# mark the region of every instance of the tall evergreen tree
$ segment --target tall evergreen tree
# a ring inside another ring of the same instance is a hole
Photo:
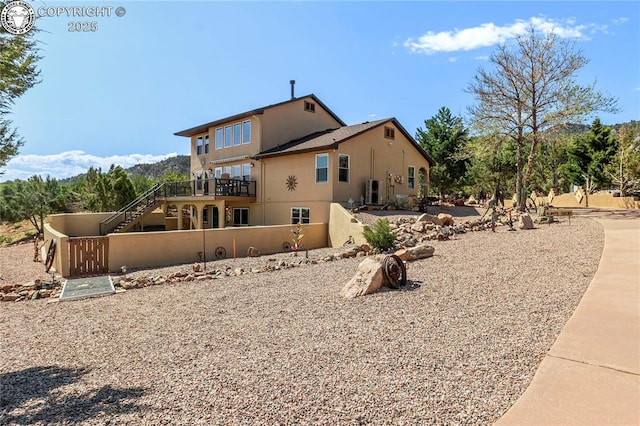
[[[441,194],[456,192],[461,189],[469,161],[463,154],[463,147],[467,141],[468,131],[464,126],[461,118],[452,116],[451,111],[443,105],[435,116],[425,120],[425,130],[418,128],[416,134],[416,140],[421,146],[436,161],[436,166],[430,169],[430,182]]]
[[[587,192],[592,192],[597,188],[602,188],[608,186],[611,181],[610,176],[605,172],[605,168],[612,160],[616,153],[617,145],[610,128],[601,124],[600,119],[595,119],[591,126],[589,133],[583,137],[578,137],[568,150],[569,160],[565,167],[565,173],[570,180],[575,184],[582,185]]]
[[[0,25],[0,174],[4,173],[2,169],[11,158],[17,154],[20,147],[24,144],[24,140],[19,136],[11,121],[8,117],[10,110],[16,99],[23,95],[27,90],[39,82],[39,71],[37,67],[37,62],[40,58],[36,42],[32,37],[34,30],[24,35],[11,35]],[[5,6],[6,1],[0,1],[0,10]]]

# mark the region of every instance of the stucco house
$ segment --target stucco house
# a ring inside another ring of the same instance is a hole
[[[196,210],[196,223],[191,223],[190,228],[308,223],[329,223],[329,203],[382,205],[418,196],[420,185],[428,185],[429,166],[434,162],[394,117],[349,126],[314,95],[310,94],[202,124],[180,131],[176,135],[191,138],[191,172],[194,179],[194,197],[175,202],[176,211],[180,211],[186,206]],[[186,229],[181,220],[176,229]]]
[[[273,253],[284,250],[291,240],[291,225],[301,223],[304,229],[304,246],[310,249],[344,244],[345,239],[363,240],[361,224],[355,222],[344,206],[399,204],[415,199],[428,184],[429,168],[434,162],[394,117],[349,126],[313,94],[295,98],[292,93],[292,99],[201,124],[174,134],[190,139],[192,180],[159,184],[116,212],[51,215],[45,227],[45,240],[58,248],[49,265],[65,277],[117,271],[122,265],[139,268],[241,256],[251,247],[257,247],[261,253]]]

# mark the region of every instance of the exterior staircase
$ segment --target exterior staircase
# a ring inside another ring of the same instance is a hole
[[[105,235],[109,233],[115,233],[123,231],[139,219],[159,206],[165,199],[164,183],[154,185],[153,187],[130,203],[122,208],[100,223],[100,234]]]

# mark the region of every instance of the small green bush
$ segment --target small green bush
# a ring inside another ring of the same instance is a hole
[[[366,225],[364,229],[363,234],[368,244],[377,252],[383,252],[392,248],[395,246],[395,236],[391,233],[391,229],[389,225],[389,221],[386,219],[379,219],[372,229]]]

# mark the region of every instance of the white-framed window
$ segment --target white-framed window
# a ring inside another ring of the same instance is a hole
[[[409,166],[407,172],[407,186],[410,190],[415,188],[415,167],[413,166]]]
[[[197,156],[202,155],[203,147],[203,140],[202,136],[198,136],[196,140],[196,154],[199,155]]]
[[[291,207],[291,224],[296,224],[300,223],[302,224],[306,224],[310,223],[310,208],[302,207]]]
[[[223,168],[221,167],[216,167],[214,170],[214,174],[215,178],[221,178],[221,176],[223,172]]]
[[[242,169],[241,165],[239,164],[232,166],[232,170],[231,177],[235,179],[239,179],[241,177]]]
[[[343,154],[339,154],[338,163],[338,178],[339,182],[349,182],[350,174],[350,159],[349,155]]]
[[[230,166],[224,166],[223,169],[223,173],[225,173],[229,175],[229,177],[231,177],[232,171],[232,167]]]
[[[316,154],[316,164],[315,166],[316,170],[316,183],[328,182],[328,154]]]
[[[244,163],[246,164],[242,164],[242,179],[246,181],[252,180],[251,179],[251,164],[249,163]]]
[[[309,102],[310,101],[305,101],[304,104],[304,110],[308,112],[315,112],[315,103]]]
[[[209,135],[205,135],[204,140],[204,153],[207,154],[209,153],[210,138]]]
[[[249,144],[251,141],[251,122],[252,121],[248,120],[242,123],[242,143],[245,144]]]
[[[237,146],[241,144],[241,124],[236,122],[233,126],[233,146]]]
[[[223,129],[218,127],[215,131],[215,149],[222,149],[224,145]]]
[[[233,208],[233,226],[249,226],[249,209],[244,207],[239,208]]]
[[[227,148],[232,146],[232,126],[228,125],[230,126],[225,126],[224,131],[224,147]]]

